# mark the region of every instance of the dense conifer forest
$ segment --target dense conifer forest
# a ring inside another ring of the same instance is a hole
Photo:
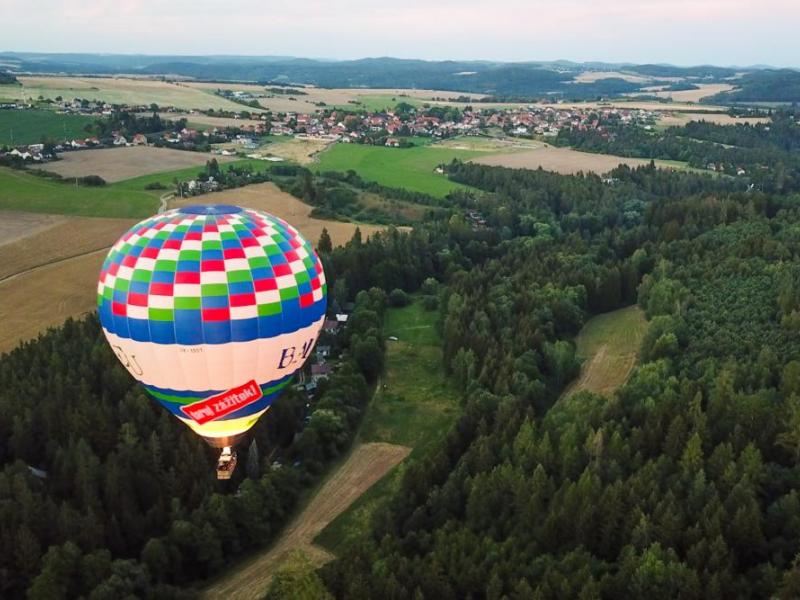
[[[488,598],[793,598],[800,595],[800,300],[800,211],[794,172],[795,132],[697,124],[691,137],[782,158],[767,169],[761,187],[737,177],[619,166],[606,178],[452,163],[447,176],[474,189],[455,193],[410,232],[393,230],[337,248],[320,242],[333,311],[356,302],[345,332],[329,341],[342,364],[308,410],[299,392],[286,393],[256,429],[254,458],[225,486],[213,480],[214,453],[148,399],[109,352],[94,317],[70,322],[0,358],[0,597],[185,597],[228,564],[273,539],[302,495],[349,445],[384,361],[383,313],[391,290],[417,291],[430,276],[441,282],[438,302],[445,368],[462,390],[461,417],[440,443],[407,466],[396,493],[374,513],[368,535],[319,572],[328,591],[337,598]],[[637,368],[612,399],[585,392],[560,400],[563,389],[580,372],[573,339],[590,316],[637,302],[650,320]],[[281,580],[282,595],[292,597],[290,578]]]

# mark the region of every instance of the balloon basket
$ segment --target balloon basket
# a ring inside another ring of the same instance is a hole
[[[224,447],[219,457],[216,469],[217,479],[220,480],[229,480],[231,477],[236,467],[237,461],[237,454],[229,447]]]

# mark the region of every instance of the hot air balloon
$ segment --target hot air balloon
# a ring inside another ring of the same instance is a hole
[[[101,267],[97,293],[98,313],[106,338],[121,362],[158,402],[214,447],[223,448],[217,471],[220,479],[229,479],[237,458],[232,449],[289,384],[293,376],[310,355],[324,321],[326,308],[326,284],[322,265],[310,244],[290,224],[268,213],[227,205],[203,205],[175,209],[137,223],[114,244]]]

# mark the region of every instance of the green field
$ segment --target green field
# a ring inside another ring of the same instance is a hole
[[[399,338],[396,342],[388,341],[386,372],[366,413],[357,442],[385,442],[410,446],[413,450],[409,458],[371,488],[348,509],[320,533],[315,542],[335,553],[364,533],[375,508],[396,489],[405,465],[433,447],[455,420],[459,411],[459,395],[452,382],[446,378],[442,365],[441,341],[434,325],[439,311],[425,311],[418,300],[406,307],[388,310],[384,334]]]
[[[196,176],[203,168],[197,167],[151,174],[97,187],[78,186],[32,175],[22,171],[0,167],[0,209],[82,216],[143,218],[153,214],[159,207],[159,196],[173,188],[173,179],[185,180]],[[223,168],[233,165],[251,165],[259,171],[270,167],[269,163],[247,159],[224,164]],[[144,190],[145,185],[157,182],[162,183],[167,190]]]
[[[93,123],[97,118],[88,116],[59,114],[49,110],[1,110],[0,115],[0,145],[17,145],[39,143],[44,140],[61,142],[65,139],[84,138],[89,135],[85,130],[86,125]]]
[[[390,148],[356,144],[343,144],[339,143],[319,155],[319,162],[315,165],[316,171],[343,171],[354,170],[363,178],[389,187],[402,188],[441,197],[453,190],[464,187],[448,180],[446,176],[433,172],[438,165],[448,163],[455,159],[466,160],[486,154],[480,152],[439,147],[432,145],[417,146],[412,148]]]
[[[77,186],[31,175],[22,171],[0,168],[0,209],[85,216],[126,217],[134,218],[145,217],[153,213],[159,208],[158,193],[123,187],[129,182],[122,182],[101,187],[91,187]]]
[[[641,309],[637,306],[632,306],[599,315],[588,320],[576,339],[577,357],[583,362],[580,377],[564,392],[564,397],[570,396],[579,391],[589,391],[600,394],[610,395],[625,382],[635,364],[642,341],[647,330],[648,324]]]

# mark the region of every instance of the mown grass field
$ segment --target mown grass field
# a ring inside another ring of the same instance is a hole
[[[587,322],[576,339],[577,355],[583,362],[580,377],[567,388],[562,398],[569,397],[580,391],[588,391],[609,396],[626,381],[636,362],[641,344],[648,326],[642,310],[636,305],[595,316]]]
[[[184,180],[195,177],[201,170],[201,165],[178,170],[148,174],[99,187],[76,186],[72,184],[38,177],[22,171],[0,167],[0,210],[11,210],[80,216],[94,216],[128,218],[143,218],[156,212],[159,205],[159,196],[174,187],[174,179]],[[232,162],[225,165],[249,165],[258,170],[268,169],[270,165],[262,161],[247,159]],[[160,182],[166,190],[145,190],[146,185]]]
[[[60,114],[50,110],[0,110],[0,145],[18,145],[38,143],[45,141],[61,142],[65,139],[84,138],[88,137],[85,127],[95,121],[96,117]]]
[[[371,488],[350,507],[322,531],[314,541],[334,553],[352,543],[366,532],[372,515],[378,505],[397,489],[405,464],[434,447],[457,417],[459,410],[459,395],[452,382],[446,378],[442,365],[441,339],[434,326],[438,311],[425,311],[418,300],[406,307],[388,310],[384,334],[399,337],[397,342],[388,341],[386,371],[373,400],[367,409],[357,442],[385,442],[407,446],[413,449],[409,458]]]
[[[64,183],[34,176],[22,171],[0,168],[0,209],[58,214],[88,216],[131,217],[144,217],[155,212],[159,206],[158,195],[139,188],[126,188],[122,183],[98,187],[87,187]]]
[[[437,174],[434,170],[438,165],[449,163],[455,158],[466,161],[486,153],[426,145],[403,149],[381,147],[358,144],[336,144],[318,156],[317,171],[342,171],[355,170],[362,178],[390,187],[402,188],[441,197],[453,190],[464,186],[449,181],[445,175]]]

